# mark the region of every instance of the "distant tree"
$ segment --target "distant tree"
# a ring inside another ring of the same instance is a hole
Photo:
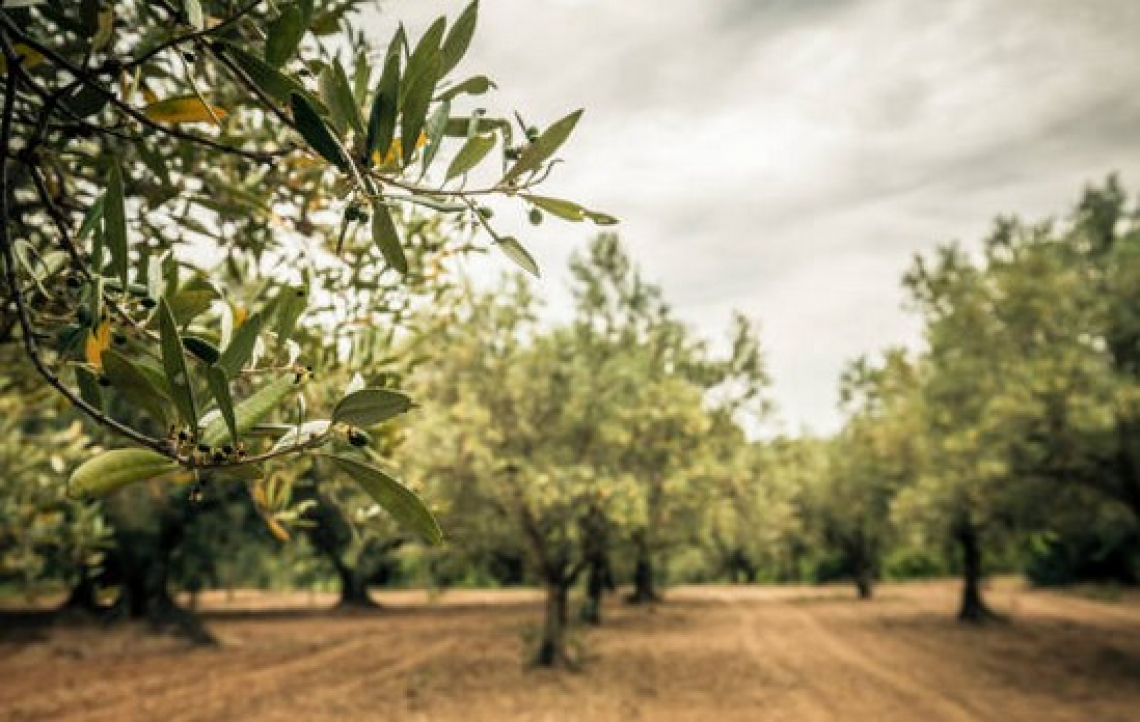
[[[594,357],[620,359],[634,383],[626,385],[627,424],[637,442],[615,451],[614,464],[637,482],[640,520],[631,528],[629,538],[634,558],[632,604],[658,601],[653,557],[681,540],[694,541],[689,520],[698,516],[711,487],[697,483],[697,470],[702,449],[709,445],[708,431],[713,417],[707,412],[716,409],[732,425],[738,413],[760,418],[768,410],[763,393],[768,381],[756,332],[748,320],[739,315],[734,318],[729,353],[719,358],[681,322],[675,318],[660,288],[645,280],[615,234],[604,234],[570,261],[576,307],[574,330]],[[683,397],[694,392],[700,397],[694,402]]]
[[[65,607],[88,611],[98,606],[94,578],[103,563],[111,541],[111,531],[100,508],[61,498],[58,478],[71,460],[83,452],[89,440],[77,422],[62,424],[54,404],[42,402],[30,405],[27,398],[20,400],[0,385],[0,583],[17,585],[31,598],[50,584],[58,584],[71,591]]]
[[[730,430],[715,427],[708,442],[705,472],[700,478],[711,490],[705,511],[700,517],[703,527],[699,541],[712,575],[735,583],[780,580],[799,580],[798,553],[808,547],[807,524],[802,509],[804,493],[824,475],[824,467],[822,454],[814,451],[822,448],[821,443],[803,439],[777,439],[747,443],[740,429]]]
[[[588,564],[581,536],[599,509],[614,498],[615,479],[593,454],[594,444],[603,436],[629,433],[616,425],[613,404],[607,401],[608,372],[583,362],[572,334],[560,329],[542,334],[537,327],[530,292],[517,279],[510,288],[473,300],[436,340],[450,350],[439,362],[420,368],[418,392],[429,404],[408,441],[419,472],[452,512],[443,514],[460,546],[496,544],[505,535],[525,551],[530,569],[546,591],[545,621],[535,660],[539,665],[556,666],[570,662],[565,639],[569,618],[569,592]],[[498,534],[484,534],[490,525],[498,527]]]
[[[860,598],[871,599],[874,581],[880,576],[884,551],[891,542],[890,508],[893,500],[902,489],[916,480],[923,468],[924,421],[917,370],[900,350],[887,353],[879,366],[861,358],[850,365],[841,379],[840,397],[848,415],[844,428],[828,446],[829,464],[824,483],[813,486],[812,515],[820,525],[824,544],[838,549],[855,582]]]
[[[913,296],[927,315],[927,376],[924,385],[929,461],[919,482],[907,490],[901,509],[918,510],[931,526],[943,529],[960,549],[963,590],[959,618],[977,622],[993,616],[982,597],[985,539],[1001,532],[1002,501],[1008,497],[1007,491],[1019,480],[1007,464],[1006,443],[1012,438],[990,412],[1003,384],[1002,370],[1008,349],[992,310],[990,294],[983,271],[969,261],[957,246],[943,248],[932,265],[919,259],[905,281]]]
[[[1140,234],[1125,208],[1123,193],[1113,178],[1104,188],[1088,190],[1070,224],[1028,226],[1014,219],[999,220],[976,261],[955,245],[941,249],[932,261],[918,258],[905,283],[925,317],[927,342],[922,371],[929,460],[923,479],[899,508],[938,510],[930,518],[943,518],[960,547],[965,582],[961,618],[975,620],[989,616],[980,593],[984,540],[1009,539],[1051,529],[1066,512],[1055,505],[1079,499],[1078,488],[1093,490],[1137,512],[1131,435],[1138,378],[1130,366],[1134,319],[1140,259],[1130,248],[1140,248]]]

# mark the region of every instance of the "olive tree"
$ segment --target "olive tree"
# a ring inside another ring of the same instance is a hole
[[[540,130],[486,115],[477,98],[495,88],[488,76],[458,74],[476,29],[479,5],[472,2],[451,22],[441,17],[415,38],[402,27],[379,48],[351,26],[362,0],[276,2],[212,0],[103,1],[6,3],[0,11],[0,68],[2,72],[0,224],[0,340],[20,343],[28,388],[50,388],[100,433],[100,447],[72,472],[66,490],[75,499],[98,498],[140,482],[191,501],[238,487],[262,508],[271,465],[303,455],[353,481],[408,528],[435,543],[443,534],[425,505],[385,467],[358,450],[359,430],[387,422],[411,409],[412,400],[392,383],[358,386],[315,407],[309,402],[313,374],[330,367],[361,368],[372,359],[360,350],[376,345],[369,328],[399,328],[416,299],[432,299],[450,256],[490,243],[532,273],[538,270],[520,241],[497,231],[485,200],[506,196],[536,211],[578,222],[614,223],[613,218],[537,192],[582,114],[578,110]],[[136,526],[169,541],[181,535],[164,507]],[[445,234],[421,232],[425,223],[444,223]]]

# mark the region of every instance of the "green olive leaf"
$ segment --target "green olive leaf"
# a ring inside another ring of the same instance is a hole
[[[104,452],[86,461],[73,471],[67,483],[67,495],[74,499],[92,499],[101,498],[128,485],[157,477],[179,468],[177,463],[167,457],[150,450],[140,449],[118,449]]]
[[[443,540],[442,531],[436,519],[421,499],[405,486],[386,472],[377,467],[350,457],[334,455],[324,455],[360,484],[365,491],[400,523],[412,529],[430,543],[436,545],[441,544]]]

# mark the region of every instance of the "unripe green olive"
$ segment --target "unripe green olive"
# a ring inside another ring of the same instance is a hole
[[[353,428],[348,431],[347,438],[350,444],[356,447],[364,447],[370,444],[371,439],[367,433],[357,428]]]

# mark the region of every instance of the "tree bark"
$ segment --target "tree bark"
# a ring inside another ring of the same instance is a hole
[[[582,523],[583,555],[587,568],[586,598],[580,611],[580,619],[584,623],[596,626],[600,625],[602,620],[601,609],[605,591],[615,589],[608,555],[609,547],[609,525],[603,513],[593,508]]]
[[[80,568],[79,577],[75,584],[72,588],[67,599],[62,606],[61,611],[78,613],[86,615],[97,615],[105,611],[98,601],[98,587],[95,579],[85,565]]]
[[[981,587],[982,571],[982,555],[978,531],[975,525],[968,521],[962,521],[958,526],[956,534],[962,553],[963,588],[960,608],[958,616],[959,620],[970,623],[980,623],[996,617],[988,607],[983,599]]]
[[[216,645],[216,639],[206,628],[197,616],[179,607],[171,595],[168,587],[169,553],[178,544],[164,533],[162,542],[155,544],[146,540],[132,540],[129,534],[119,540],[117,548],[108,560],[120,585],[120,595],[112,610],[112,616],[146,622],[157,632],[173,632],[197,644]]]
[[[872,552],[864,535],[860,533],[855,537],[851,553],[851,557],[854,574],[854,580],[860,600],[870,600],[873,596],[873,587],[875,575],[875,556]]]
[[[537,667],[555,667],[568,666],[570,661],[566,646],[566,630],[568,622],[568,607],[569,585],[561,580],[548,580],[546,587],[545,615],[542,638],[534,661]]]
[[[313,486],[302,491],[297,497],[302,500],[310,500],[316,502],[306,515],[306,519],[312,522],[306,533],[313,548],[332,565],[340,583],[340,594],[338,606],[343,608],[368,609],[380,607],[368,596],[367,575],[359,562],[364,555],[356,555],[358,563],[350,565],[345,560],[353,540],[351,525],[344,517],[340,509],[331,498],[320,491],[311,469],[309,477],[313,482]]]
[[[340,581],[340,598],[338,604],[340,608],[374,609],[380,606],[369,596],[367,580],[357,567],[351,567],[343,563],[337,555],[329,554],[330,559],[333,563]]]
[[[114,530],[114,544],[103,564],[102,577],[107,584],[119,586],[119,595],[108,614],[110,620],[123,619],[144,622],[155,632],[175,634],[197,644],[214,645],[217,641],[197,616],[177,605],[170,591],[169,582],[173,555],[184,550],[187,528],[202,510],[183,496],[152,498],[144,487],[114,495],[103,507]]]
[[[580,613],[581,620],[585,623],[595,626],[601,625],[602,621],[601,609],[605,591],[613,587],[608,561],[604,555],[591,561],[588,571],[587,582],[587,596]]]
[[[864,600],[869,600],[873,598],[873,575],[870,569],[863,568],[857,571],[855,578],[855,582],[859,599]]]
[[[640,536],[636,544],[636,557],[633,582],[634,587],[632,592],[626,599],[627,603],[636,605],[660,602],[660,596],[656,589],[651,555],[649,545],[644,536]]]

